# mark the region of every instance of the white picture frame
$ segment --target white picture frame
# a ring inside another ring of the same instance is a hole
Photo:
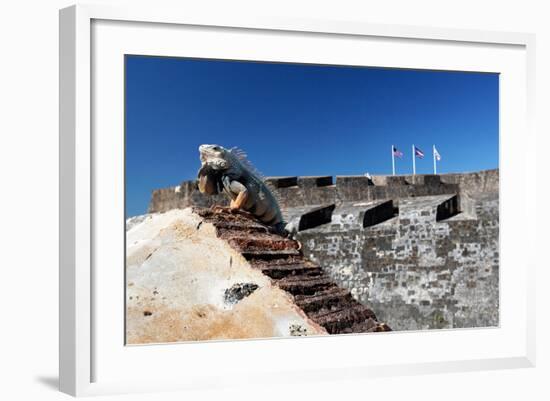
[[[534,35],[529,34],[404,26],[377,25],[359,21],[325,21],[282,18],[187,14],[183,9],[169,10],[150,8],[114,8],[107,6],[79,5],[60,10],[60,390],[73,395],[87,395],[244,385],[248,379],[258,382],[338,379],[421,373],[528,367],[535,365],[534,271],[536,262],[530,251],[534,246],[522,233],[534,231],[536,208],[528,202],[534,198],[534,155],[527,157],[536,140],[532,124],[534,77]],[[362,53],[353,52],[353,46],[369,46],[376,66],[490,71],[502,74],[501,91],[501,326],[489,329],[407,332],[300,339],[222,342],[125,347],[119,332],[123,322],[120,276],[124,266],[116,236],[123,236],[123,226],[110,238],[100,239],[98,234],[112,218],[120,214],[119,183],[123,158],[120,124],[123,90],[120,54],[136,52],[142,54],[208,56],[208,50],[221,58],[255,57],[260,60],[330,62],[366,65]],[[244,363],[223,369],[218,362],[241,355],[255,356],[260,353],[265,356],[250,366]],[[200,45],[196,48],[179,49],[177,35],[193,35]],[[306,361],[300,366],[286,367],[284,357],[299,355]],[[318,57],[313,52],[322,42],[335,51]],[[139,371],[139,361],[155,361],[153,370]],[[108,262],[121,267],[97,274]],[[100,178],[114,170],[112,183]],[[114,135],[94,137],[98,129]],[[363,354],[366,346],[374,349],[367,359]],[[111,241],[112,250],[103,246],[101,241]],[[311,54],[306,51],[305,43],[312,43]],[[238,43],[240,39],[251,43],[250,47]],[[522,183],[520,191],[510,183]],[[117,328],[112,330],[109,322],[116,322]],[[216,41],[225,43],[216,50]],[[282,46],[288,56],[281,57]],[[393,46],[403,51],[389,51]],[[113,115],[102,112],[108,108]],[[173,374],[176,365],[180,373]]]

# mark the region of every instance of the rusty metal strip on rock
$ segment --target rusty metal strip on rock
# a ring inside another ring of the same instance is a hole
[[[257,269],[270,278],[275,285],[292,295],[296,304],[310,319],[326,329],[329,334],[358,333],[392,331],[387,324],[378,321],[373,311],[353,298],[348,290],[337,285],[321,267],[306,258],[302,253],[298,242],[275,233],[246,213],[242,212],[233,213],[225,209],[214,210],[206,208],[195,207],[194,211],[206,221],[213,224],[219,237],[227,241],[229,245],[239,252],[248,260],[252,267]]]

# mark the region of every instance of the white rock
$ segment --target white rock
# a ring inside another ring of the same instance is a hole
[[[271,284],[269,278],[251,267],[245,259],[215,234],[215,228],[188,209],[148,215],[144,218],[133,220],[127,231],[127,343],[132,344],[208,340],[253,338],[290,336],[290,325],[301,324],[307,331],[308,335],[326,334],[325,330],[309,320],[301,310],[295,306],[290,295]],[[223,293],[235,283],[255,283],[259,288],[236,304],[226,304]]]

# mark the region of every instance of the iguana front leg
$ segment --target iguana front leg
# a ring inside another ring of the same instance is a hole
[[[248,200],[249,194],[247,188],[241,183],[235,180],[231,181],[226,177],[223,181],[224,186],[228,192],[237,197],[233,198],[233,195],[230,204],[230,210],[233,211],[240,210],[244,210],[244,206]]]
[[[248,198],[248,194],[247,190],[245,190],[241,192],[240,191],[236,199],[231,201],[230,204],[230,209],[233,210],[238,210],[242,209]]]

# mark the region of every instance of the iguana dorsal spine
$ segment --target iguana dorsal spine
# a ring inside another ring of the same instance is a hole
[[[199,150],[202,165],[199,175],[200,182],[211,182],[201,178],[201,170],[205,175],[210,171],[218,175],[226,194],[231,198],[230,209],[241,209],[249,212],[266,225],[272,226],[283,233],[284,223],[279,204],[280,201],[277,192],[270,184],[266,182],[263,176],[248,159],[246,153],[238,148],[227,149],[219,145],[200,145]]]

